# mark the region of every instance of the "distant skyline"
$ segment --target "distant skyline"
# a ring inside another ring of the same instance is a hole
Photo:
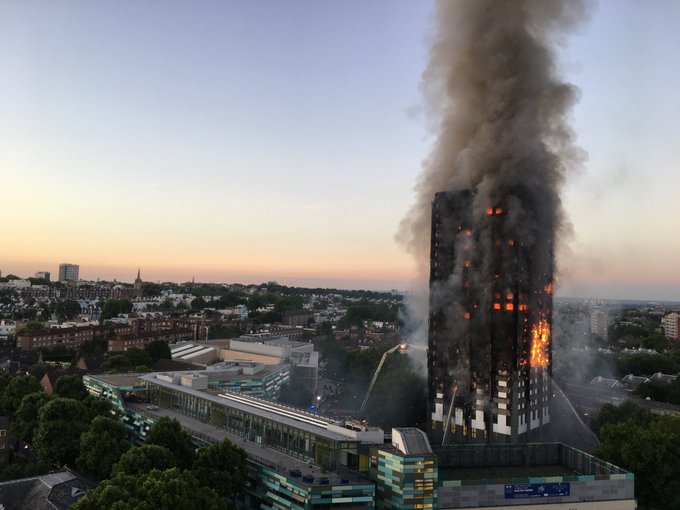
[[[82,278],[133,281],[140,266],[144,281],[202,281],[256,283],[272,280],[289,285],[406,290],[417,271],[413,260],[393,241],[397,225],[413,201],[412,189],[432,141],[419,90],[432,24],[431,2],[349,0],[342,2],[280,1],[54,2],[24,0],[0,2],[0,165],[1,213],[0,271],[25,276],[48,270],[55,276],[60,262],[80,264]],[[668,0],[651,3],[601,1],[582,30],[566,42],[560,58],[564,75],[582,91],[571,123],[580,146],[589,154],[581,173],[570,178],[562,196],[572,232],[559,249],[559,296],[680,300],[680,238],[677,234],[680,145],[680,65],[675,54],[680,45],[680,3]]]

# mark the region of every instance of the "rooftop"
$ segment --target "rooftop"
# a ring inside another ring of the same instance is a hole
[[[327,478],[330,485],[340,485],[343,479],[355,483],[370,483],[358,474],[348,476],[326,471],[320,466],[306,462],[276,450],[245,439],[218,428],[164,408],[149,410],[147,404],[133,403],[126,406],[133,409],[141,415],[154,420],[164,416],[178,420],[183,428],[199,439],[209,443],[218,442],[226,438],[239,447],[245,450],[249,458],[278,472],[286,475],[295,470],[300,471],[303,475],[314,477],[315,482],[307,484],[312,485],[318,484],[322,478]]]
[[[323,437],[336,441],[362,441],[362,433],[369,432],[373,435],[378,433],[382,434],[382,429],[364,427],[364,430],[358,430],[362,427],[346,429],[343,425],[332,418],[308,412],[301,409],[266,400],[231,392],[223,391],[216,395],[175,384],[157,378],[155,373],[139,374],[139,379],[153,385],[160,386],[204,399],[220,405],[232,408],[292,427]]]
[[[392,438],[393,444],[401,450],[405,455],[431,455],[432,451],[430,444],[424,432],[416,428],[396,428],[392,430]]]
[[[116,387],[129,387],[140,386],[138,381],[141,374],[139,373],[133,373],[129,374],[87,374],[90,378],[101,381]]]

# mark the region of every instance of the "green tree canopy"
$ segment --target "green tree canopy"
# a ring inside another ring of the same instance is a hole
[[[80,376],[76,375],[62,375],[57,378],[54,389],[55,395],[65,398],[71,398],[77,400],[82,400],[89,396]]]
[[[167,342],[163,340],[154,340],[147,345],[144,349],[146,353],[150,358],[152,364],[161,359],[171,359],[172,357],[170,348]]]
[[[116,317],[120,314],[126,314],[131,312],[133,308],[133,303],[126,299],[111,299],[104,302],[101,315],[100,320],[104,320]]]
[[[40,457],[48,462],[63,464],[72,464],[78,456],[81,434],[87,430],[90,419],[87,407],[81,402],[68,398],[57,397],[46,403],[39,411],[39,424],[35,432],[34,441],[34,446]]]
[[[247,467],[246,460],[246,454],[244,450],[236,446],[228,440],[224,440],[218,443],[202,447],[198,451],[191,471],[203,485],[214,490],[222,496],[233,499],[240,495],[245,484]]]
[[[400,304],[376,303],[363,298],[361,301],[351,304],[347,309],[346,315],[338,322],[339,327],[347,327],[353,325],[358,326],[362,326],[364,320],[387,321],[395,322],[398,321]]]
[[[202,297],[199,296],[191,301],[191,309],[194,310],[201,310],[205,308],[206,308],[207,304],[206,300]]]
[[[163,471],[172,468],[176,466],[173,454],[166,448],[158,445],[146,444],[140,447],[131,449],[122,455],[119,460],[113,467],[112,476],[126,475],[135,476],[147,473],[154,469]]]
[[[51,303],[50,307],[51,311],[55,314],[60,322],[70,320],[74,318],[81,313],[81,309],[80,305],[77,301],[69,300],[64,300]]]
[[[147,439],[146,444],[158,445],[166,448],[173,454],[177,467],[184,469],[189,469],[193,464],[195,453],[195,448],[192,442],[192,438],[186,431],[182,429],[178,420],[167,417],[160,417],[153,425],[150,430]]]
[[[151,297],[160,296],[162,291],[164,287],[161,285],[153,283],[147,283],[142,283],[142,295],[145,297]]]
[[[128,440],[126,430],[119,421],[106,417],[98,416],[93,419],[88,430],[80,436],[80,455],[77,460],[77,465],[86,472],[100,479],[108,478],[114,465],[131,446]]]
[[[23,397],[32,393],[44,391],[38,380],[31,375],[13,377],[7,384],[2,395],[2,407],[8,415],[13,416],[20,405]]]
[[[111,417],[113,408],[110,402],[101,398],[96,397],[92,395],[88,395],[82,402],[85,406],[87,411],[88,422],[92,420],[97,416],[102,416]]]
[[[425,379],[415,371],[410,357],[397,351],[388,357],[370,395],[366,410],[367,417],[370,423],[388,430],[394,427],[420,425],[424,424],[426,413],[426,398]]]
[[[83,343],[78,349],[77,358],[81,356],[94,356],[98,357],[103,356],[106,352],[108,343],[106,337],[99,337]]]
[[[154,470],[137,476],[119,475],[103,482],[96,488],[88,492],[72,506],[72,510],[98,510],[102,509],[117,510],[157,510],[161,509],[184,510],[193,510],[197,508],[204,510],[225,510],[229,508],[227,504],[216,492],[201,485],[197,479],[189,472],[174,468],[163,471]]]
[[[51,398],[45,393],[41,391],[24,396],[19,407],[15,413],[14,419],[12,423],[12,428],[16,436],[22,440],[30,444],[33,440],[34,433],[39,423],[39,411]]]
[[[151,356],[144,350],[137,348],[131,348],[125,351],[124,356],[128,359],[131,366],[141,366],[150,367],[153,363]]]
[[[101,365],[101,369],[106,371],[121,372],[125,372],[129,371],[133,367],[128,357],[124,355],[114,355],[109,358]]]
[[[616,424],[628,421],[632,421],[635,425],[646,426],[652,419],[651,414],[636,403],[627,400],[619,406],[608,404],[603,405],[592,425],[593,431],[598,435],[603,428],[609,424]]]
[[[639,424],[632,419],[623,422],[605,424],[601,431],[602,441],[596,452],[597,456],[631,471],[635,473],[635,493],[641,505],[659,508],[675,509],[680,507],[680,432],[680,417],[667,415],[656,418],[646,425]]]
[[[43,331],[47,329],[44,323],[37,321],[33,321],[26,323],[26,325],[18,332],[19,334],[23,333],[27,333]]]

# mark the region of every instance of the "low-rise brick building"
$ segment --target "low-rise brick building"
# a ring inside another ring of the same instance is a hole
[[[157,340],[161,340],[167,343],[174,343],[191,340],[193,339],[193,332],[188,329],[173,329],[171,330],[165,330],[146,332],[135,335],[118,336],[109,340],[107,348],[108,352],[123,352],[131,348],[137,348],[142,349],[152,342]]]
[[[83,327],[57,328],[47,330],[28,332],[17,335],[17,347],[25,351],[31,351],[45,348],[50,349],[61,345],[67,349],[77,349],[84,343],[93,340],[94,338],[107,336],[111,331],[109,327],[105,326],[85,326]],[[131,327],[124,325],[114,325],[113,328],[114,335],[118,336],[131,331]]]

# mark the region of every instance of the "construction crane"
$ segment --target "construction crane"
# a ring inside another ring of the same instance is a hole
[[[407,344],[403,343],[400,343],[385,352],[382,357],[374,373],[366,394],[359,411],[359,416],[363,416],[364,411],[370,396],[373,387],[383,366],[386,359],[389,355],[399,349],[404,350],[407,348]]]

